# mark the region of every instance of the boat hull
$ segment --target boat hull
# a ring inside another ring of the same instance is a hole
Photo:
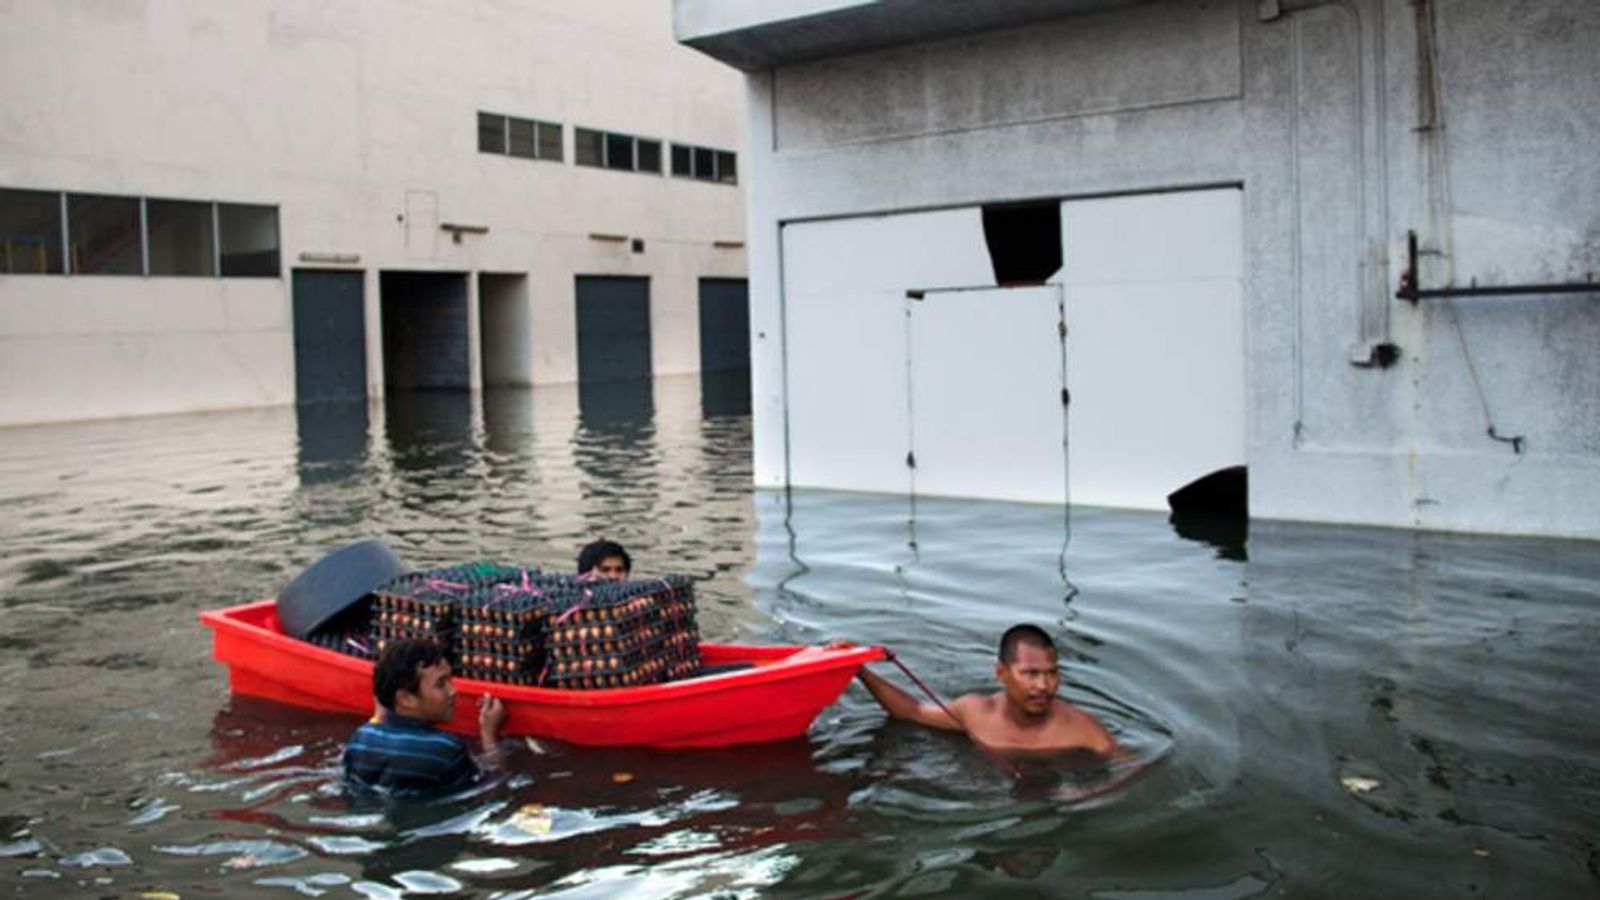
[[[657,685],[592,691],[557,690],[459,678],[454,680],[458,699],[455,719],[441,727],[462,734],[475,734],[478,699],[486,693],[502,699],[509,713],[502,734],[544,736],[580,745],[603,746],[635,745],[668,748],[714,747],[779,740],[803,735],[821,710],[837,699],[863,664],[885,658],[881,648],[867,647],[833,650],[811,647],[772,647],[701,643],[701,659],[708,666],[747,662],[750,668]],[[283,634],[272,599],[200,614],[202,622],[214,631],[213,657],[228,668],[231,691],[321,711],[367,715],[373,710],[372,663],[307,644]]]

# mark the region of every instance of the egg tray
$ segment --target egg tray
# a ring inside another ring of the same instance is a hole
[[[362,659],[373,659],[376,654],[373,645],[370,625],[364,620],[347,627],[339,628],[322,628],[307,636],[305,640],[315,646]]]
[[[463,645],[458,648],[458,672],[462,677],[506,683],[534,685],[543,666],[542,659],[484,645]]]
[[[649,685],[692,676],[700,672],[700,662],[697,651],[691,647],[686,651],[674,648],[642,657],[629,666],[619,657],[590,657],[580,660],[553,662],[540,681],[547,686],[562,689],[590,690]]]
[[[613,626],[568,626],[555,628],[546,646],[548,654],[552,659],[562,660],[579,659],[590,656],[629,655],[647,654],[670,642],[687,641],[698,644],[698,627],[690,620],[671,627],[664,624],[641,625],[636,628],[620,629],[608,634],[605,629]]]

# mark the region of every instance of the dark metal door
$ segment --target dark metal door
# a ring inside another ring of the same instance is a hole
[[[578,376],[580,384],[631,380],[648,378],[652,375],[649,282],[648,278],[579,276],[576,281]]]
[[[470,389],[469,340],[466,275],[454,273],[413,272],[383,272],[380,280],[385,376],[386,384],[389,390]]]
[[[367,394],[365,327],[363,297],[364,276],[362,272],[296,270],[293,274],[293,323],[296,373],[296,396],[299,403],[334,401],[365,401]]]
[[[700,366],[702,373],[711,373],[750,369],[748,282],[744,279],[707,279],[699,281],[699,312]]]

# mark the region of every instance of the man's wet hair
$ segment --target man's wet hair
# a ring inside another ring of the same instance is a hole
[[[1018,646],[1024,644],[1059,655],[1059,652],[1052,638],[1043,629],[1031,624],[1017,624],[1008,629],[1000,639],[998,655],[1000,663],[1009,665],[1016,660]]]
[[[432,641],[408,639],[395,642],[386,647],[377,660],[373,674],[374,696],[387,709],[393,710],[397,692],[403,689],[415,694],[420,692],[420,670],[444,662],[447,658],[442,648]]]
[[[592,570],[604,560],[613,556],[621,558],[625,572],[631,572],[632,564],[630,555],[619,543],[606,539],[599,539],[583,547],[577,558],[577,574],[583,574]]]

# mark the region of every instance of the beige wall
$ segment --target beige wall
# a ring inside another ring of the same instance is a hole
[[[663,374],[697,368],[697,279],[744,275],[744,250],[712,246],[744,238],[743,188],[573,165],[572,130],[579,125],[742,152],[742,78],[673,40],[670,5],[656,0],[342,3],[307,0],[161,0],[123,4],[62,0],[0,5],[0,186],[273,204],[280,207],[283,280],[0,276],[0,423],[289,402],[294,393],[289,275],[302,254],[358,254],[367,278],[369,344],[377,332],[376,270],[401,269],[529,274],[530,380],[552,383],[576,378],[574,275],[645,275],[651,278],[655,369]],[[478,153],[475,114],[480,110],[563,123],[566,161],[554,163]],[[588,237],[593,232],[644,238],[645,253]],[[489,232],[452,241],[439,222],[487,226]],[[381,365],[371,365],[372,390],[381,392]]]

